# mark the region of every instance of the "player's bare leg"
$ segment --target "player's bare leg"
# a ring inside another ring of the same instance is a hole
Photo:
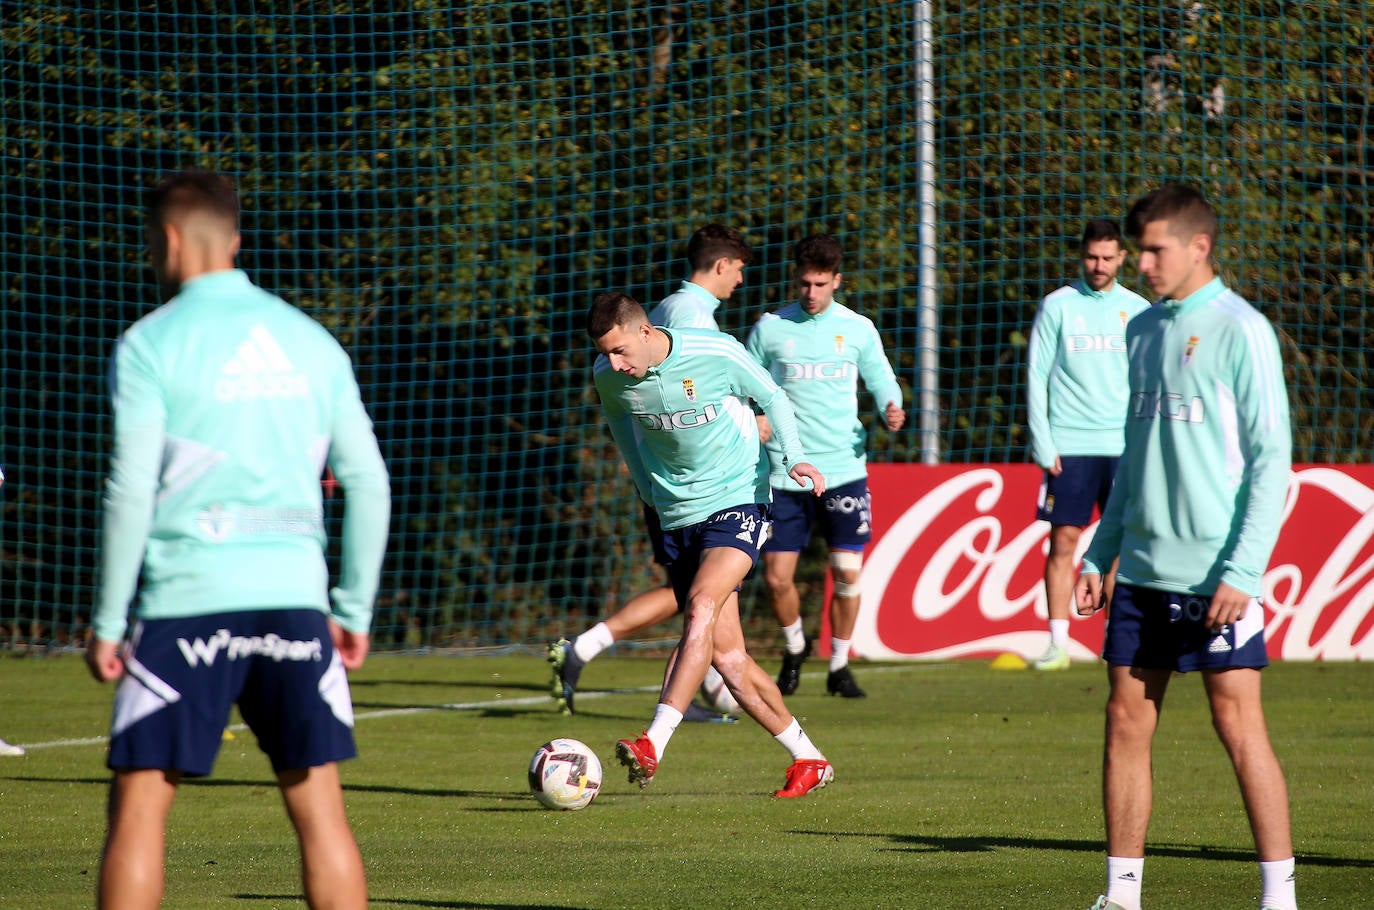
[[[753,564],[753,559],[743,551],[728,546],[710,548],[703,552],[684,605],[684,631],[669,666],[654,717],[647,730],[637,739],[624,739],[617,742],[616,752],[618,761],[627,768],[629,780],[643,787],[652,781],[664,749],[681,721],[713,660],[715,649],[715,629],[721,606],[730,598]]]
[[[738,595],[733,592],[721,609],[716,622],[714,662],[742,710],[774,736],[786,729],[793,719],[774,680],[747,652],[739,612]]]
[[[831,612],[831,623],[834,636],[846,640],[851,640],[856,626],[860,600],[858,594],[849,596],[832,595]],[[835,572],[837,582],[854,586],[858,586],[860,574],[858,568],[841,572]]]
[[[1283,773],[1270,741],[1261,701],[1261,671],[1249,668],[1235,668],[1222,671],[1204,671],[1203,678],[1211,707],[1214,726],[1233,764],[1261,862],[1289,859],[1293,856],[1287,787]]]
[[[829,694],[852,698],[863,698],[865,694],[854,679],[848,665],[849,649],[857,619],[860,599],[859,587],[863,556],[861,551],[836,549],[830,552],[830,569],[833,586],[830,615],[832,631],[831,655],[826,685]]]
[[[780,798],[797,798],[828,785],[834,778],[834,770],[785,705],[782,694],[773,680],[747,652],[739,612],[737,595],[733,594],[720,609],[716,622],[715,665],[743,709],[789,751],[793,760],[787,771],[785,784],[773,794]]]
[[[155,910],[160,906],[164,888],[165,830],[169,813],[175,797],[180,775],[155,769],[117,770],[112,780],[107,809],[108,827],[97,888],[97,907],[101,910]]]
[[[748,553],[732,547],[714,547],[704,551],[684,605],[684,630],[678,648],[678,652],[661,695],[660,702],[669,705],[680,712],[686,710],[712,662],[715,650],[715,628],[721,609],[754,564]]]
[[[1032,664],[1036,669],[1047,670],[1066,669],[1069,665],[1067,646],[1069,617],[1074,600],[1075,568],[1074,557],[1082,529],[1072,525],[1057,525],[1050,528],[1049,549],[1044,572],[1044,582],[1051,637],[1049,646],[1044,654]]]
[[[632,598],[619,610],[606,619],[605,623],[611,632],[615,641],[620,641],[641,630],[673,618],[678,613],[675,594],[671,586],[661,586],[641,593]]]
[[[1111,690],[1106,709],[1103,779],[1103,796],[1108,856],[1143,858],[1152,805],[1151,748],[1171,670],[1143,670],[1126,666],[1113,665],[1108,668]]]
[[[784,696],[792,694],[798,688],[801,668],[811,649],[811,641],[806,637],[801,617],[800,595],[795,583],[795,574],[801,557],[799,552],[778,551],[763,553],[764,579],[770,593],[770,603],[784,636],[783,662],[776,683]]]
[[[795,582],[795,573],[799,563],[800,553],[780,551],[778,552],[765,552],[762,556],[764,567],[764,581],[770,593],[770,603],[780,626],[786,627],[800,618],[800,597]]]
[[[550,646],[547,657],[552,669],[551,694],[565,713],[574,713],[574,696],[584,667],[617,641],[623,640],[640,630],[674,617],[677,612],[676,597],[670,584],[645,591],[633,598],[611,616],[579,635],[573,640],[561,639]]]
[[[312,910],[355,910],[366,907],[368,903],[364,868],[360,852],[347,820],[337,763],[329,763],[312,768],[285,771],[278,775],[278,781],[288,814],[297,833],[300,848],[302,880],[307,904]]]

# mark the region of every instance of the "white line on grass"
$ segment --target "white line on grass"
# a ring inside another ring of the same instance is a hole
[[[404,716],[442,711],[469,711],[505,707],[519,707],[553,703],[552,696],[546,694],[516,698],[502,698],[428,706],[414,706],[355,713],[355,720],[367,720],[379,718]],[[57,740],[37,743],[14,743],[29,752],[55,748],[103,745],[109,741],[107,736]],[[660,692],[660,685],[626,688],[579,691],[576,696],[579,703],[615,695],[655,693]],[[922,664],[914,663],[908,665],[885,667],[871,667],[863,669],[865,674],[917,669],[932,669],[950,665],[941,663]],[[235,733],[248,730],[246,724],[234,724],[225,729]],[[818,672],[803,674],[803,678],[819,678],[824,674]]]

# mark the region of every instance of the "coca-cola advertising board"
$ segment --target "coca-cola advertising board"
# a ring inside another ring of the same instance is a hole
[[[952,465],[874,464],[869,466],[874,538],[868,550],[861,581],[861,609],[853,641],[855,653],[879,659],[984,657],[1010,651],[1033,658],[1047,645],[1047,615],[1042,579],[1050,525],[1034,518],[1041,473],[1034,465]],[[1281,532],[1263,582],[1267,647],[1272,660],[1374,659],[1374,466],[1299,465],[1293,468]],[[1084,618],[1074,614],[1070,625],[1072,657],[1091,660],[1101,651],[1103,616]],[[1082,557],[1097,524],[1084,530],[1076,557]]]

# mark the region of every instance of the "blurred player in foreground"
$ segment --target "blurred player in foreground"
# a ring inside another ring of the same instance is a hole
[[[1266,318],[1216,277],[1211,259],[1217,241],[1218,221],[1210,204],[1192,187],[1168,185],[1141,198],[1128,213],[1127,230],[1139,249],[1139,270],[1161,302],[1132,320],[1127,330],[1129,403],[1124,454],[1108,504],[1085,558],[1076,589],[1078,612],[1088,615],[1104,605],[1103,571],[1120,557],[1103,650],[1111,685],[1106,710],[1103,791],[1107,846],[1107,890],[1093,910],[1140,910],[1146,836],[1152,807],[1152,745],[1168,684],[1175,673],[1200,671],[1215,728],[1233,764],[1261,865],[1261,910],[1297,910],[1287,787],[1267,732],[1261,697],[1261,669],[1267,665],[1260,580],[1278,536],[1290,475],[1291,443],[1289,409],[1276,334]]]
[[[685,255],[691,275],[647,314],[652,326],[720,330],[714,312],[743,282],[743,271],[752,255],[745,237],[736,229],[717,224],[708,224],[695,231],[686,244]],[[613,614],[570,640],[561,639],[550,647],[548,657],[553,669],[552,695],[565,713],[573,713],[575,692],[584,666],[614,644],[640,631],[675,617],[679,611],[671,581],[636,595]],[[685,721],[717,721],[734,719],[715,710],[720,704],[723,682],[715,668],[709,667],[701,689],[708,706],[693,703],[686,708]],[[657,563],[667,569],[666,555],[662,551],[662,531],[651,503],[643,503],[646,527]],[[752,415],[740,415],[743,420],[753,421]],[[746,423],[743,428],[747,433],[751,426]]]
[[[97,897],[101,909],[158,907],[163,891],[166,822],[181,778],[210,774],[232,705],[236,704],[275,771],[288,815],[298,834],[305,900],[311,908],[361,908],[367,905],[365,873],[345,812],[337,762],[356,755],[347,672],[363,664],[389,520],[389,479],[346,352],[326,329],[295,308],[254,286],[233,264],[240,244],[237,193],[226,178],[209,172],[182,172],[160,181],[148,196],[147,227],[152,263],[167,302],[124,332],[113,357],[114,444],[106,490],[100,590],[86,662],[98,682],[117,681],[108,762],[113,772]],[[327,464],[346,495],[340,584],[329,591],[321,481]]]
[[[833,299],[842,279],[843,248],[833,236],[817,233],[798,242],[794,255],[797,301],[757,321],[745,346],[789,396],[809,455],[826,478],[827,488],[821,500],[797,484],[786,474],[776,442],[769,444],[773,498],[771,534],[763,549],[764,573],[774,611],[785,638],[783,662],[777,682],[784,696],[796,691],[803,663],[813,643],[805,634],[795,576],[801,554],[817,526],[824,532],[833,582],[831,655],[826,683],[827,693],[848,698],[865,697],[849,667],[850,642],[859,611],[859,584],[865,546],[871,538],[871,500],[867,480],[865,430],[858,416],[858,381],[861,377],[872,395],[889,430],[900,430],[905,421],[901,389],[884,353],[882,342],[872,321]]]
[[[768,499],[767,468],[759,456],[757,439],[741,431],[738,411],[749,412],[743,398],[755,401],[769,417],[792,477],[800,484],[809,482],[817,495],[824,492],[824,477],[805,460],[788,397],[737,341],[717,331],[654,328],[641,306],[626,294],[611,291],[597,297],[587,315],[587,332],[599,353],[595,383],[610,429],[643,499],[651,500],[661,520],[675,594],[684,614],[684,632],[669,664],[654,718],[642,736],[617,742],[617,759],[628,768],[629,779],[645,787],[653,778],[664,751],[710,664],[716,665],[740,706],[786,748],[794,760],[776,797],[799,797],[832,781],[833,769],[788,710],[774,681],[747,653],[739,615],[738,588],[756,560],[767,529]]]
[[[1028,353],[1027,407],[1032,459],[1044,471],[1036,517],[1050,523],[1049,549],[1044,574],[1050,641],[1046,651],[1030,665],[1037,670],[1060,670],[1069,668],[1069,625],[1073,594],[1076,549],[1083,529],[1091,523],[1094,509],[1104,509],[1124,443],[1123,426],[1126,414],[1126,325],[1132,317],[1149,307],[1148,301],[1117,283],[1117,277],[1126,255],[1120,228],[1112,221],[1094,218],[1085,225],[1080,246],[1082,278],[1047,295],[1042,302],[1032,329]],[[1110,598],[1112,577],[1109,571],[1105,587]]]

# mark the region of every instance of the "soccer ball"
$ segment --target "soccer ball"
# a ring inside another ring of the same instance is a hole
[[[729,689],[718,675],[713,686],[710,681],[703,681],[699,693],[707,706],[718,713],[723,714],[736,715],[741,713],[741,707]]]
[[[599,792],[602,780],[602,768],[598,757],[587,745],[575,739],[560,738],[549,741],[538,748],[531,759],[528,776],[530,790],[541,803],[548,808],[566,810],[579,810],[590,804]]]

